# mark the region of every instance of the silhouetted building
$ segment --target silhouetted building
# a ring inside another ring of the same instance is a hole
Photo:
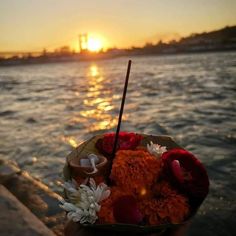
[[[79,37],[79,45],[80,53],[86,52],[88,48],[88,36],[85,32],[85,34],[80,34]]]

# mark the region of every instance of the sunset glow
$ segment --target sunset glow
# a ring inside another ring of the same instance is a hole
[[[153,0],[143,1],[126,0],[114,1],[101,0],[94,8],[94,0],[82,1],[61,1],[51,0],[53,1],[2,0],[0,12],[0,27],[1,31],[0,44],[0,52],[22,51],[41,52],[44,48],[48,51],[53,51],[64,46],[70,46],[74,51],[79,52],[81,48],[78,43],[78,35],[83,34],[88,34],[88,45],[87,49],[92,52],[96,52],[102,49],[105,51],[109,48],[130,48],[134,46],[143,46],[147,43],[156,43],[161,40],[165,42],[187,36],[193,33],[207,32],[236,24],[236,16],[235,12],[236,4],[236,0],[211,0],[207,1],[203,0],[196,1],[192,0],[175,0],[157,1]]]
[[[88,44],[87,46],[89,51],[93,52],[97,52],[101,50],[103,48],[101,40],[100,40],[97,38],[89,38],[88,40]]]

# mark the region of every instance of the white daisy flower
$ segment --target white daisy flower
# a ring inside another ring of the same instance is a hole
[[[151,144],[147,144],[147,148],[148,152],[158,158],[160,158],[163,153],[167,151],[166,147],[164,146],[162,146],[158,144],[153,144],[152,140],[150,143]]]
[[[107,185],[101,182],[97,187],[94,179],[90,178],[89,181],[89,186],[82,184],[78,187],[75,181],[71,181],[65,182],[64,187],[68,192],[68,198],[70,202],[66,202],[64,199],[60,199],[61,204],[59,206],[68,212],[67,217],[75,222],[85,223],[89,223],[94,224],[97,219],[97,212],[99,212],[101,207],[99,204],[101,201],[109,197],[110,191]]]

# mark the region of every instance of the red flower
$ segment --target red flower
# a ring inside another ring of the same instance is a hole
[[[204,199],[208,193],[209,189],[209,181],[208,176],[206,170],[202,164],[194,155],[187,151],[183,149],[173,149],[162,154],[162,159],[164,163],[164,167],[167,174],[172,182],[173,183],[177,184],[178,187],[191,197],[200,201],[204,200]]]
[[[142,138],[142,136],[134,133],[120,132],[119,135],[117,147],[117,150],[132,150],[136,148],[139,145]],[[106,155],[111,155],[113,150],[115,138],[115,133],[106,133],[103,138],[98,140],[96,144],[97,149],[102,153],[103,153]]]
[[[119,198],[114,202],[113,207],[113,213],[115,220],[119,223],[133,224],[137,224],[141,222],[143,218],[143,217],[140,211],[137,206],[137,203],[135,199],[132,195],[127,195]]]

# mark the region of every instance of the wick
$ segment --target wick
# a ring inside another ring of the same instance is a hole
[[[131,66],[132,61],[130,60],[129,59],[128,64],[126,76],[123,92],[123,95],[120,109],[118,123],[116,131],[114,144],[112,154],[112,159],[114,159],[117,147],[118,140],[119,136],[120,129],[122,118],[124,107],[126,96],[127,90],[129,79],[130,72]]]

